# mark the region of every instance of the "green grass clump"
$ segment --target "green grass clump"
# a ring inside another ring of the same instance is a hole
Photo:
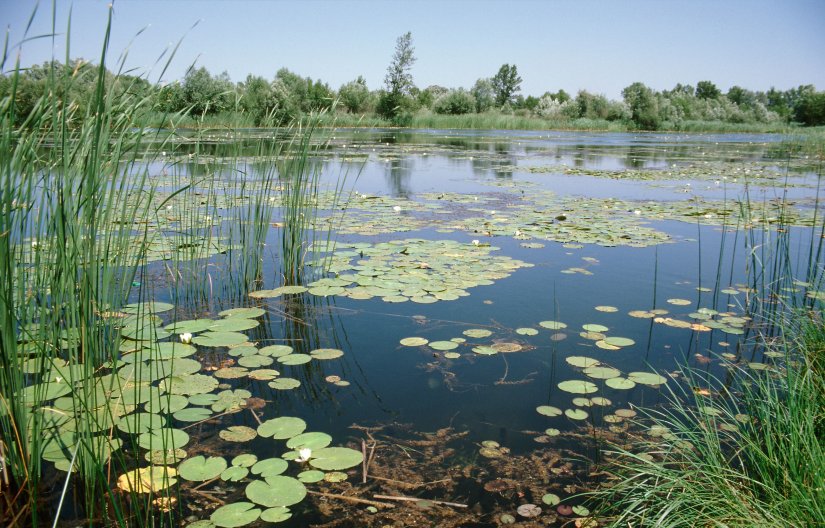
[[[753,370],[745,366],[736,370],[734,383],[723,384],[695,371],[688,372],[692,387],[671,394],[671,405],[665,410],[647,412],[649,432],[637,445],[642,449],[614,451],[610,470],[614,478],[594,495],[595,510],[613,526],[645,526],[668,527],[699,526],[739,527],[792,527],[825,525],[825,374],[822,363],[825,338],[821,311],[788,319],[781,325],[786,333],[781,345],[771,344],[770,350],[782,352],[782,358],[766,370]]]

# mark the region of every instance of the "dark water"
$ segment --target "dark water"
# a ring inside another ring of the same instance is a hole
[[[723,377],[726,373],[718,354],[734,354],[734,361],[766,361],[753,346],[754,322],[743,323],[740,334],[709,328],[696,331],[629,315],[633,310],[667,309],[661,316],[700,324],[688,315],[703,307],[741,318],[745,313],[754,279],[744,231],[696,222],[650,220],[649,226],[669,234],[670,242],[646,247],[603,247],[595,243],[573,248],[548,240],[543,248],[528,249],[509,236],[490,237],[496,253],[534,264],[487,285],[468,289],[470,296],[432,304],[400,303],[303,294],[257,301],[226,292],[230,287],[213,284],[206,303],[190,308],[204,315],[241,304],[264,307],[268,313],[248,335],[261,346],[286,342],[302,353],[322,346],[342,349],[343,358],[297,366],[272,366],[303,383],[297,390],[279,391],[249,379],[227,381],[234,388],[244,388],[267,401],[259,417],[298,416],[307,421],[309,431],[325,431],[334,437],[333,445],[360,446],[365,427],[382,427],[400,437],[445,429],[465,434],[451,446],[457,450],[451,462],[484,468],[488,460],[477,456],[480,442],[491,439],[510,449],[512,457],[527,457],[539,450],[573,450],[589,465],[599,460],[599,443],[581,439],[611,425],[602,419],[617,409],[662,406],[685,365],[698,366]],[[561,196],[677,203],[698,196],[708,200],[736,200],[749,191],[751,200],[762,201],[782,196],[813,207],[818,177],[801,161],[781,158],[780,137],[769,135],[695,135],[537,132],[348,130],[334,132],[319,156],[326,182],[347,174],[347,185],[361,193],[418,200],[426,193],[458,193],[482,196],[503,192],[550,190]],[[278,455],[287,449],[261,437],[246,445],[222,445],[216,434],[232,423],[257,427],[251,413],[244,412],[189,430],[199,443],[228,457],[253,451],[261,458]],[[618,390],[587,377],[564,360],[570,356],[587,356],[620,370],[623,376],[635,371],[655,372],[668,379],[665,385]],[[481,490],[479,485],[451,489],[452,496],[438,496],[438,490],[406,490],[407,494],[475,504],[480,525],[494,525],[493,513],[510,511],[532,497],[490,501]],[[443,234],[432,227],[410,232],[336,236],[337,242],[373,242],[404,238],[451,239],[467,244],[479,236],[458,230]],[[800,281],[806,280],[808,250],[822,220],[814,227],[789,227],[784,234],[795,269],[789,271]],[[586,420],[542,416],[535,411],[540,404],[575,410],[572,399],[580,396],[609,398],[610,405],[583,407],[590,415]],[[631,338],[636,344],[607,351],[579,335],[586,323],[607,326],[607,335]],[[272,228],[267,239],[261,288],[278,287],[278,231]],[[454,360],[428,347],[404,347],[398,341],[415,335],[432,341],[466,338],[455,351],[462,355]],[[473,354],[471,346],[497,341],[520,343],[526,351],[488,356]],[[330,520],[305,502],[297,506],[290,526]],[[557,384],[570,379],[596,382],[599,392],[583,395],[562,391]],[[604,171],[657,170],[656,179],[606,177]],[[747,181],[744,170],[771,170],[784,175],[783,179]],[[755,246],[768,246],[779,234],[773,228],[757,231]],[[708,169],[674,177],[668,170],[707,162]],[[461,333],[475,327],[493,331],[489,338],[470,338]],[[537,442],[547,427],[558,428],[562,434],[546,443]],[[538,326],[548,319],[565,323],[566,329],[552,330]],[[334,374],[351,383],[344,388],[323,379]],[[183,161],[175,169],[193,174],[198,168]],[[538,335],[518,335],[515,328],[537,328]],[[226,359],[225,350],[214,349],[212,361]],[[563,273],[571,268],[584,268],[591,274]],[[219,282],[222,257],[217,257],[215,279]],[[529,167],[554,167],[544,172],[529,172]],[[575,175],[571,168],[599,172]],[[595,307],[613,306],[617,311],[601,312]],[[684,306],[667,302],[674,298],[688,301]],[[360,468],[349,480],[360,484]],[[393,461],[378,459],[375,464],[392,466]],[[214,153],[219,159],[221,142],[216,140]],[[732,286],[738,294],[719,292]]]

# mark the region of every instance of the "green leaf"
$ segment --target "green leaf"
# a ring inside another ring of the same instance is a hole
[[[306,495],[306,488],[303,483],[293,477],[281,476],[272,476],[263,481],[258,480],[254,481],[248,485],[245,492],[248,499],[255,503],[268,507],[287,507],[298,503],[302,501]]]
[[[327,447],[313,452],[309,463],[314,467],[321,470],[328,471],[341,470],[350,468],[360,464],[363,460],[363,456],[361,452],[353,449],[341,447]]]
[[[221,457],[212,457],[206,458],[203,456],[196,456],[183,461],[178,468],[178,472],[180,477],[189,481],[202,482],[218,477],[223,471],[227,469],[227,463],[225,459]]]
[[[246,502],[237,502],[220,507],[211,514],[210,519],[218,528],[236,528],[250,524],[258,519],[261,513],[261,509],[256,508],[254,504]]]

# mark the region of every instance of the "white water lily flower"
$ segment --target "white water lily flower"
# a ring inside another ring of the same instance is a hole
[[[472,239],[472,244],[476,246],[478,246],[480,243],[481,242],[477,239],[473,240]]]
[[[399,212],[401,211],[401,207],[399,206],[394,206],[393,209],[395,212]]]
[[[301,463],[306,462],[310,459],[312,452],[310,448],[302,448],[298,450],[299,457],[295,459],[296,461]]]
[[[180,339],[180,340],[183,344],[187,344],[191,343],[192,339],[192,334],[190,333],[184,333],[179,335]]]

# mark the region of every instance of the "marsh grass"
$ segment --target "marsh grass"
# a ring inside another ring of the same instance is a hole
[[[594,511],[612,526],[651,526],[788,527],[825,525],[825,374],[822,365],[825,337],[822,304],[816,297],[823,285],[823,225],[815,219],[810,228],[793,228],[784,220],[781,208],[779,222],[772,227],[752,223],[753,218],[765,218],[769,210],[765,201],[752,200],[747,191],[739,201],[741,224],[736,226],[736,242],[742,244],[749,290],[743,308],[758,330],[734,363],[723,364],[728,373],[722,380],[700,368],[683,368],[684,382],[668,384],[668,401],[661,409],[643,409],[642,432],[632,438],[633,449],[618,447],[608,453],[610,479],[590,496]],[[723,235],[713,298],[718,299],[725,242]],[[784,199],[787,183],[776,191]],[[735,247],[729,258],[734,262]]]

